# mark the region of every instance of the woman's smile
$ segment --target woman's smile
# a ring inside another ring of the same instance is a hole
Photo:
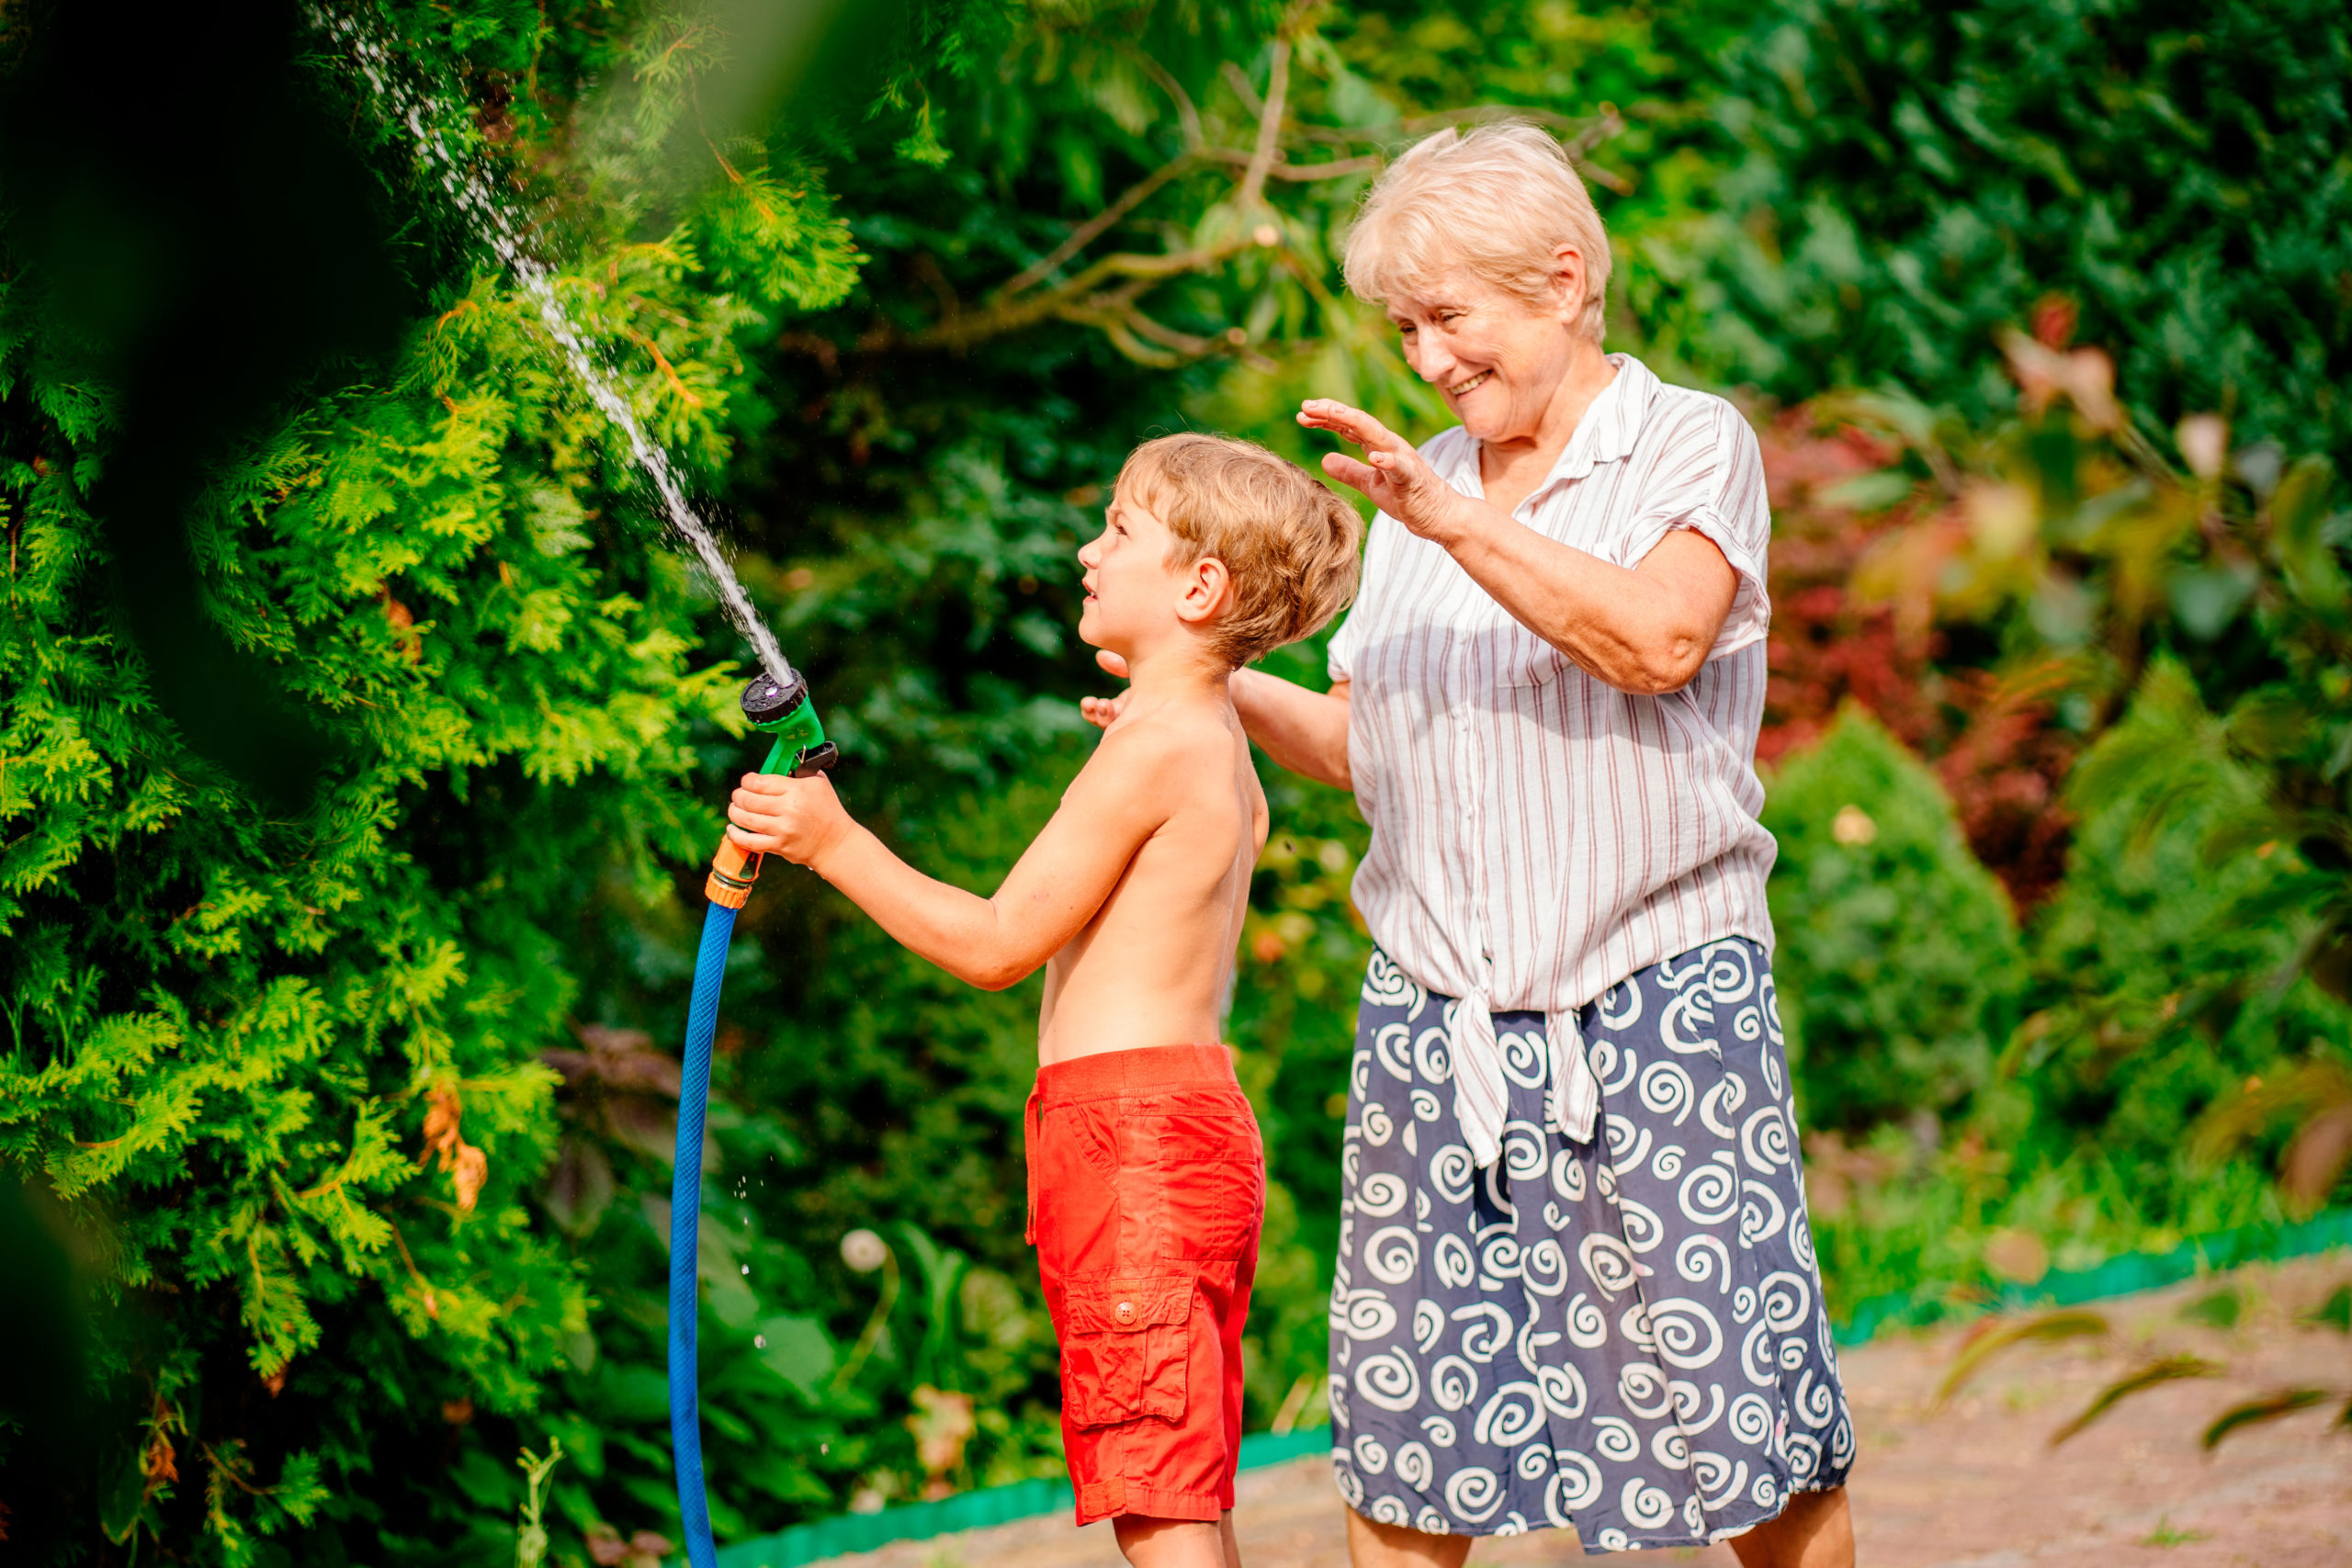
[[[1448,397],[1459,398],[1482,386],[1492,378],[1494,371],[1490,370],[1481,371],[1453,386],[1443,389]]]

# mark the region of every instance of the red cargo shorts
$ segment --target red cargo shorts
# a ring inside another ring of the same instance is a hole
[[[1060,1344],[1065,1449],[1080,1526],[1114,1514],[1213,1522],[1232,1506],[1242,1414],[1241,1348],[1265,1202],[1263,1155],[1257,1124],[1223,1045],[1113,1051],[1042,1068],[1026,1115],[1030,1239],[1037,1247],[1045,1295]]]

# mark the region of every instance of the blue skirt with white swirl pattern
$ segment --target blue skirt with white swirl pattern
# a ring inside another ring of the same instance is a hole
[[[1855,1451],[1805,1213],[1787,1065],[1768,959],[1757,943],[1733,937],[1640,971],[1578,1015],[1602,1097],[1594,1142],[1578,1145],[1544,1123],[1547,1055],[1540,1013],[1496,1014],[1512,1098],[1501,1161],[1476,1170],[1454,1113],[1447,1022],[1456,1002],[1421,989],[1375,950],[1363,993],[1344,1142],[1344,1199],[1331,1310],[1330,1393],[1336,1482],[1347,1504],[1370,1518],[1433,1533],[1479,1535],[1574,1526],[1588,1551],[1702,1544],[1777,1517],[1792,1493],[1842,1485]]]

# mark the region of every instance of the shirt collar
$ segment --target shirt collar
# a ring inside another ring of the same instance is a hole
[[[1531,492],[1531,500],[1560,483],[1584,478],[1600,463],[1620,460],[1631,455],[1657,388],[1660,385],[1655,375],[1631,355],[1620,353],[1605,356],[1618,373],[1589,407],[1578,426],[1544,480]],[[1465,434],[1455,448],[1452,468],[1456,475],[1466,469],[1475,474],[1480,443]]]

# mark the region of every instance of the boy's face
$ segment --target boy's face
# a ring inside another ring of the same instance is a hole
[[[1155,645],[1176,634],[1188,616],[1182,612],[1197,573],[1166,565],[1172,538],[1166,525],[1125,486],[1119,488],[1106,511],[1102,533],[1078,551],[1086,592],[1078,630],[1084,643],[1125,656]]]

